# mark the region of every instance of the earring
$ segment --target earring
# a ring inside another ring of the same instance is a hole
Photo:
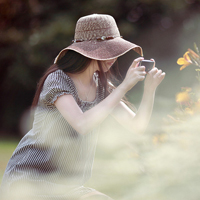
[[[94,82],[95,80],[96,87],[98,87],[98,74],[99,73],[95,72],[93,78]]]

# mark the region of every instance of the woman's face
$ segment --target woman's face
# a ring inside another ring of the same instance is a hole
[[[107,72],[115,62],[117,59],[118,58],[114,58],[114,59],[102,61],[102,65],[104,73],[105,72]]]

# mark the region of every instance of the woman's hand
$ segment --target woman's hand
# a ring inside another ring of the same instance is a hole
[[[128,91],[135,85],[140,81],[143,81],[145,78],[146,73],[145,71],[145,67],[143,66],[138,66],[140,61],[144,59],[145,58],[140,57],[136,59],[135,59],[131,65],[128,70],[125,78],[123,82],[122,83],[124,86],[126,90],[127,91]]]
[[[144,85],[144,90],[147,91],[145,90],[150,91],[155,91],[158,85],[161,83],[165,76],[165,72],[162,72],[162,70],[156,68],[155,65],[154,63],[154,65],[154,66],[151,71],[149,71],[146,77]],[[155,64],[155,61],[152,59],[150,60],[154,61]]]

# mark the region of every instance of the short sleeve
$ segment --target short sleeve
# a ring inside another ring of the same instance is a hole
[[[63,95],[66,94],[72,94],[73,96],[73,89],[71,84],[70,79],[62,70],[58,70],[48,75],[44,83],[43,88],[40,95],[40,101],[41,101],[45,104],[54,104],[58,97]]]

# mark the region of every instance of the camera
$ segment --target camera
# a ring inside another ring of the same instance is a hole
[[[139,67],[140,66],[145,66],[145,72],[147,73],[152,69],[154,65],[154,61],[148,60],[144,60],[140,61]]]

